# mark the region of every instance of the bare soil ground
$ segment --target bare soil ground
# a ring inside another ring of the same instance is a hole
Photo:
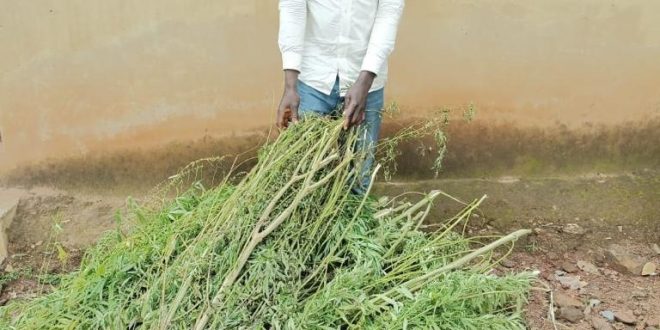
[[[578,176],[536,178],[503,177],[495,179],[467,179],[403,182],[378,185],[375,193],[394,196],[407,191],[424,191],[440,189],[467,202],[486,193],[488,197],[467,228],[468,234],[476,236],[507,233],[522,228],[533,229],[535,233],[518,242],[515,251],[495,271],[499,273],[524,270],[536,270],[540,272],[536,290],[531,294],[527,312],[529,329],[660,329],[660,278],[657,274],[641,276],[642,266],[647,264],[660,265],[660,173],[648,169],[641,172],[613,174],[594,174]],[[443,219],[459,210],[460,204],[445,201],[438,203],[431,218]],[[610,323],[601,313],[612,312],[616,319]],[[554,317],[550,313],[552,291]]]
[[[5,304],[9,299],[27,298],[48,290],[54,277],[49,275],[71,272],[77,268],[87,247],[93,244],[106,232],[117,228],[115,213],[120,212],[125,204],[123,198],[104,196],[78,195],[51,188],[35,188],[28,190],[22,190],[15,206],[16,210],[10,225],[6,230],[9,256],[0,266],[3,270],[0,276],[0,305]]]
[[[487,193],[489,197],[466,229],[469,235],[503,234],[521,228],[533,228],[534,234],[521,241],[508,259],[495,269],[496,273],[523,270],[536,270],[540,272],[536,290],[532,292],[527,310],[529,329],[660,329],[660,275],[641,276],[640,264],[653,263],[660,264],[660,253],[655,245],[660,243],[660,172],[647,170],[634,173],[537,178],[504,177],[493,179],[464,179],[420,181],[377,184],[376,194],[394,196],[407,191],[425,191],[440,189],[463,200],[471,200]],[[85,250],[105,232],[116,229],[115,213],[124,209],[124,197],[113,197],[108,194],[76,193],[43,188],[26,190],[19,200],[13,221],[7,232],[9,240],[9,258],[0,265],[0,305],[12,299],[28,298],[48,290],[57,283],[50,275],[72,271],[78,265]],[[459,203],[439,202],[430,219],[442,220],[460,208]],[[611,311],[616,319],[609,323],[605,317]]]

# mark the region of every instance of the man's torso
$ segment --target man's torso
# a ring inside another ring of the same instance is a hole
[[[356,80],[360,72],[363,60],[368,48],[371,34],[378,8],[378,0],[307,0],[307,17],[302,65],[299,79],[308,85],[326,94],[330,93],[337,77],[339,75],[341,96],[345,93]],[[387,78],[387,65],[383,65],[372,86],[371,91],[383,88]]]

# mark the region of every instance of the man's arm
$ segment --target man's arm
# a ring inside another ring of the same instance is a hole
[[[364,112],[366,105],[366,100],[374,79],[383,67],[394,48],[399,22],[402,14],[405,2],[404,0],[379,0],[378,8],[367,51],[362,64],[360,75],[355,83],[346,94],[345,102],[346,106],[344,110],[345,128],[360,124],[364,119]]]
[[[296,122],[298,119],[298,107],[300,100],[296,86],[298,77],[301,67],[307,12],[307,0],[280,0],[279,5],[280,15],[279,46],[282,56],[283,67],[285,74],[285,86],[283,95],[278,108],[276,123],[279,128],[287,128],[289,121]]]
[[[399,22],[402,14],[405,2],[404,0],[379,0],[378,10],[370,38],[368,49],[362,64],[361,70],[372,72],[378,74],[394,49]]]

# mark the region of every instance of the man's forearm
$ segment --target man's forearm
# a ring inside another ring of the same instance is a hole
[[[376,76],[376,74],[372,72],[362,70],[364,71],[361,71],[355,83],[356,85],[360,85],[364,86],[368,89],[370,89]]]
[[[298,120],[298,107],[300,103],[300,98],[297,91],[297,81],[299,72],[295,70],[286,69],[284,78],[285,82],[285,86],[282,99],[278,108],[276,124],[280,128],[284,128],[288,127],[290,122],[296,123]]]
[[[296,88],[299,74],[299,72],[295,70],[287,69],[285,71],[284,69],[285,77],[284,76],[285,84],[285,89],[294,89]]]

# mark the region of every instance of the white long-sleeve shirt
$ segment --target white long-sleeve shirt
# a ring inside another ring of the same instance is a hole
[[[404,6],[404,0],[279,0],[280,16],[279,43],[284,68],[300,71],[299,79],[306,84],[326,94],[330,94],[338,75],[340,83],[340,92],[342,97],[355,81],[361,71],[368,71],[377,74],[370,91],[377,90],[384,87],[387,79],[387,60],[394,47],[397,29]]]

